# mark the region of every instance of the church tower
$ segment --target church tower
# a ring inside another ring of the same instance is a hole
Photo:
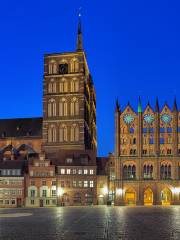
[[[96,150],[96,96],[92,78],[88,66],[84,49],[83,48],[81,21],[80,15],[78,21],[77,42],[76,51],[71,52],[48,54],[44,55],[44,72],[43,95],[43,149],[47,152],[54,152],[58,150]]]

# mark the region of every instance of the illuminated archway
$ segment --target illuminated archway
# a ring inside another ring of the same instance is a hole
[[[144,192],[144,205],[149,206],[153,205],[153,193],[151,189],[149,188],[147,188]]]
[[[128,205],[136,205],[136,193],[134,189],[130,188],[131,189],[127,189],[125,193],[125,204]]]
[[[164,188],[161,192],[161,199],[162,205],[170,205],[171,203],[172,198],[172,194],[170,190],[168,189],[170,188]]]

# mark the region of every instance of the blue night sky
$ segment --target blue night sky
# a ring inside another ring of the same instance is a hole
[[[143,107],[147,104],[148,99],[153,107],[158,95],[161,107],[166,100],[172,106],[174,95],[178,96],[176,101],[180,103],[180,20],[180,6],[179,1],[167,0],[136,1],[132,0],[123,1],[119,0],[104,1],[90,0],[50,0],[12,1],[8,0],[1,3],[0,25],[1,33],[0,43],[1,103],[0,118],[29,117],[42,116],[42,110],[43,53],[75,51],[77,24],[77,16],[78,8],[82,6],[82,13],[84,48],[87,54],[89,66],[93,76],[97,97],[97,115],[98,149],[99,155],[105,155],[114,149],[114,115],[115,101],[117,97],[123,110],[129,99],[134,109],[137,109],[138,96],[141,95]]]

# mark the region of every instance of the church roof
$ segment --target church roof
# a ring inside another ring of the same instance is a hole
[[[17,137],[42,137],[42,124],[43,118],[41,117],[38,117],[34,118],[25,118],[7,119],[0,119],[0,138]]]

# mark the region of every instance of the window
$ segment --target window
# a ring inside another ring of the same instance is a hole
[[[78,92],[79,90],[79,81],[77,80],[72,80],[71,83],[71,92]]]
[[[54,99],[50,99],[48,103],[48,117],[51,117],[56,116],[56,101]]]
[[[49,74],[56,74],[57,72],[57,66],[56,62],[53,61],[49,63]]]
[[[172,152],[171,149],[167,149],[167,153],[169,156]]]
[[[52,186],[56,186],[56,181],[52,181]]]
[[[164,133],[165,131],[165,129],[161,127],[160,129],[160,133]]]
[[[171,165],[169,164],[170,165],[166,164],[162,164],[160,170],[160,175],[161,179],[166,180],[171,179]]]
[[[53,125],[49,127],[48,132],[48,142],[56,142],[56,130],[55,125],[54,127]]]
[[[78,72],[79,70],[79,61],[77,59],[73,59],[71,62],[71,72],[74,73]]]
[[[171,127],[167,127],[167,131],[168,133],[172,133],[172,128]]]
[[[66,158],[66,163],[70,164],[74,161],[73,160],[72,158]]]
[[[79,115],[79,104],[78,99],[74,97],[71,101],[70,106],[70,113],[72,116],[77,115]]]
[[[90,169],[90,175],[93,175],[94,174],[94,170],[92,169]]]
[[[56,195],[56,190],[52,190],[51,192],[53,197],[57,196]]]
[[[35,197],[35,190],[31,190],[30,192],[30,196],[33,197]]]
[[[152,173],[153,175],[153,166],[151,165],[145,164],[143,168],[143,173],[144,179],[152,179],[153,177]]]
[[[70,131],[71,135],[70,138],[72,142],[77,141],[79,141],[79,129],[78,125],[74,124],[71,126],[71,133]]]
[[[61,187],[64,188],[65,186],[65,185],[64,181],[61,181]]]
[[[154,144],[154,139],[152,138],[149,139],[149,144]]]
[[[67,174],[71,174],[71,169],[67,169]]]
[[[94,186],[94,182],[92,181],[90,181],[90,188],[93,188]]]
[[[48,200],[46,200],[46,205],[49,205],[50,203],[50,201]]]
[[[143,128],[143,133],[147,133],[147,128]]]
[[[43,189],[42,193],[42,197],[46,197],[47,195],[47,190]]]
[[[67,100],[64,98],[63,97],[59,103],[59,116],[67,116],[68,114],[68,109]]]
[[[61,169],[61,174],[65,174],[65,169]]]
[[[130,180],[131,179],[135,179],[136,177],[136,166],[134,165],[128,165],[130,166],[124,165],[123,168],[123,178],[126,179]]]
[[[33,200],[31,200],[31,205],[34,205],[35,201]]]
[[[78,172],[78,174],[82,174],[82,169],[79,169]]]
[[[73,169],[73,174],[76,174],[76,169]]]
[[[76,181],[73,181],[73,187],[76,187]]]
[[[133,144],[136,144],[136,138],[133,138]]]
[[[88,170],[86,169],[84,169],[84,174],[88,175],[86,174],[88,174]]]
[[[35,181],[33,181],[35,180],[31,181],[31,186],[35,186]]]
[[[67,80],[63,79],[62,80],[59,84],[59,89],[60,93],[67,92],[68,92],[68,84]]]
[[[56,84],[57,83],[53,82],[53,79],[48,85],[48,93],[56,93]]]
[[[63,124],[63,125],[60,126],[59,133],[60,142],[67,142],[68,140],[67,126]]]
[[[82,187],[82,181],[79,181],[78,184],[79,187]]]
[[[160,144],[164,144],[165,142],[164,138],[160,138]]]
[[[84,181],[84,187],[88,187],[88,181]]]
[[[133,134],[134,132],[134,128],[130,128],[130,133]]]
[[[42,186],[46,186],[46,181],[44,179],[42,182]]]
[[[9,205],[10,201],[9,203],[9,200],[5,199],[5,205]]]

